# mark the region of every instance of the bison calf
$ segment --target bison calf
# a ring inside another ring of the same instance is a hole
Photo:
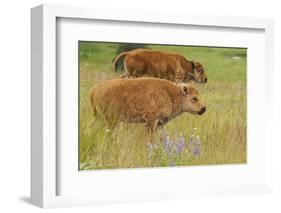
[[[108,80],[101,83],[92,88],[91,93],[91,101],[94,112],[104,116],[106,120],[114,124],[119,121],[130,123],[144,123],[148,131],[153,132],[158,127],[184,112],[188,112],[201,115],[206,111],[205,105],[200,101],[198,92],[195,88],[187,84],[176,84],[166,80],[154,78],[138,78],[136,79],[120,79]]]
[[[118,61],[124,57],[124,65],[125,73],[120,77],[125,78],[133,77],[134,78],[147,76],[148,77],[154,77],[169,80],[175,82],[183,82],[194,81],[200,83],[207,83],[207,78],[203,66],[199,62],[189,61],[183,56],[179,54],[175,53],[151,50],[143,49],[135,49],[135,50],[124,52],[118,55],[113,61],[113,65],[116,71]]]

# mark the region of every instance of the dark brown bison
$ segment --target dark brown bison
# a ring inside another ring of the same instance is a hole
[[[185,82],[194,81],[200,83],[207,83],[207,78],[203,66],[199,62],[189,61],[183,56],[179,54],[175,53],[144,49],[135,49],[135,50],[124,52],[118,55],[113,61],[113,65],[115,70],[117,69],[117,64],[120,59],[124,56],[124,65],[125,73],[120,77],[125,78],[152,77],[164,79],[169,80],[175,82]]]

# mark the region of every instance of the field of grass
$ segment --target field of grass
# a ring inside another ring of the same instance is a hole
[[[246,49],[194,47],[154,45],[147,45],[150,49],[171,51],[179,53],[190,59],[198,61],[204,65],[208,79],[208,84],[195,84],[200,93],[200,97],[207,107],[207,112],[200,116],[184,113],[166,124],[164,129],[158,130],[153,145],[149,144],[149,138],[145,135],[144,124],[130,124],[120,123],[112,132],[108,132],[105,121],[97,117],[93,118],[90,106],[89,93],[91,87],[100,82],[107,79],[119,78],[121,73],[113,71],[112,60],[116,55],[118,44],[108,43],[80,42],[80,139],[79,143],[80,149],[80,170],[103,169],[152,167],[173,166],[208,165],[216,164],[245,163],[247,159],[246,128],[246,65],[247,53]]]

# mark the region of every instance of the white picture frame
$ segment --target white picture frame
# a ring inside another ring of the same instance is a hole
[[[31,95],[32,99],[31,108],[31,199],[33,204],[44,208],[51,207],[85,205],[104,203],[129,202],[130,201],[136,202],[146,200],[157,200],[174,199],[190,197],[206,196],[262,193],[271,191],[271,181],[270,162],[263,156],[265,163],[263,169],[259,173],[264,172],[265,177],[258,183],[251,184],[243,183],[228,185],[201,187],[196,182],[193,188],[166,187],[162,184],[164,189],[153,192],[151,191],[135,192],[131,185],[131,191],[125,191],[122,196],[117,192],[106,190],[99,194],[93,195],[58,195],[58,175],[60,167],[58,166],[57,137],[57,89],[59,82],[56,75],[57,65],[57,22],[59,18],[72,19],[110,21],[143,23],[151,23],[161,25],[179,25],[183,26],[188,25],[206,27],[218,27],[230,29],[254,29],[264,31],[265,53],[263,74],[267,77],[263,79],[266,86],[262,91],[266,96],[266,106],[272,109],[272,105],[273,101],[270,92],[274,76],[273,69],[273,21],[269,19],[246,18],[236,17],[222,17],[184,14],[163,13],[157,13],[145,11],[126,11],[105,9],[68,6],[42,5],[31,9],[31,54],[32,58],[31,69]],[[268,109],[269,113],[265,119],[263,128],[267,129],[263,136],[268,143],[265,143],[265,149],[270,150],[270,145],[269,140],[273,125],[270,116],[271,111]],[[122,174],[128,176],[134,173],[141,176],[143,171],[132,170],[132,172]],[[176,173],[183,174],[185,168],[173,170]],[[111,170],[106,173],[113,179],[115,174]],[[154,177],[160,176],[161,171],[154,171]],[[232,167],[227,170],[231,171]],[[267,151],[267,158],[269,154]],[[202,170],[205,168],[198,168]]]

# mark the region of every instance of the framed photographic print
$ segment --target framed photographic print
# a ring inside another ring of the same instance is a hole
[[[153,13],[145,11],[117,11],[94,8],[42,5],[31,10],[32,72],[32,129],[31,196],[33,204],[43,207],[85,205],[102,203],[135,202],[147,200],[159,200],[206,196],[261,193],[270,192],[270,168],[268,157],[272,127],[272,96],[270,92],[273,77],[273,22],[269,19],[205,16]]]

